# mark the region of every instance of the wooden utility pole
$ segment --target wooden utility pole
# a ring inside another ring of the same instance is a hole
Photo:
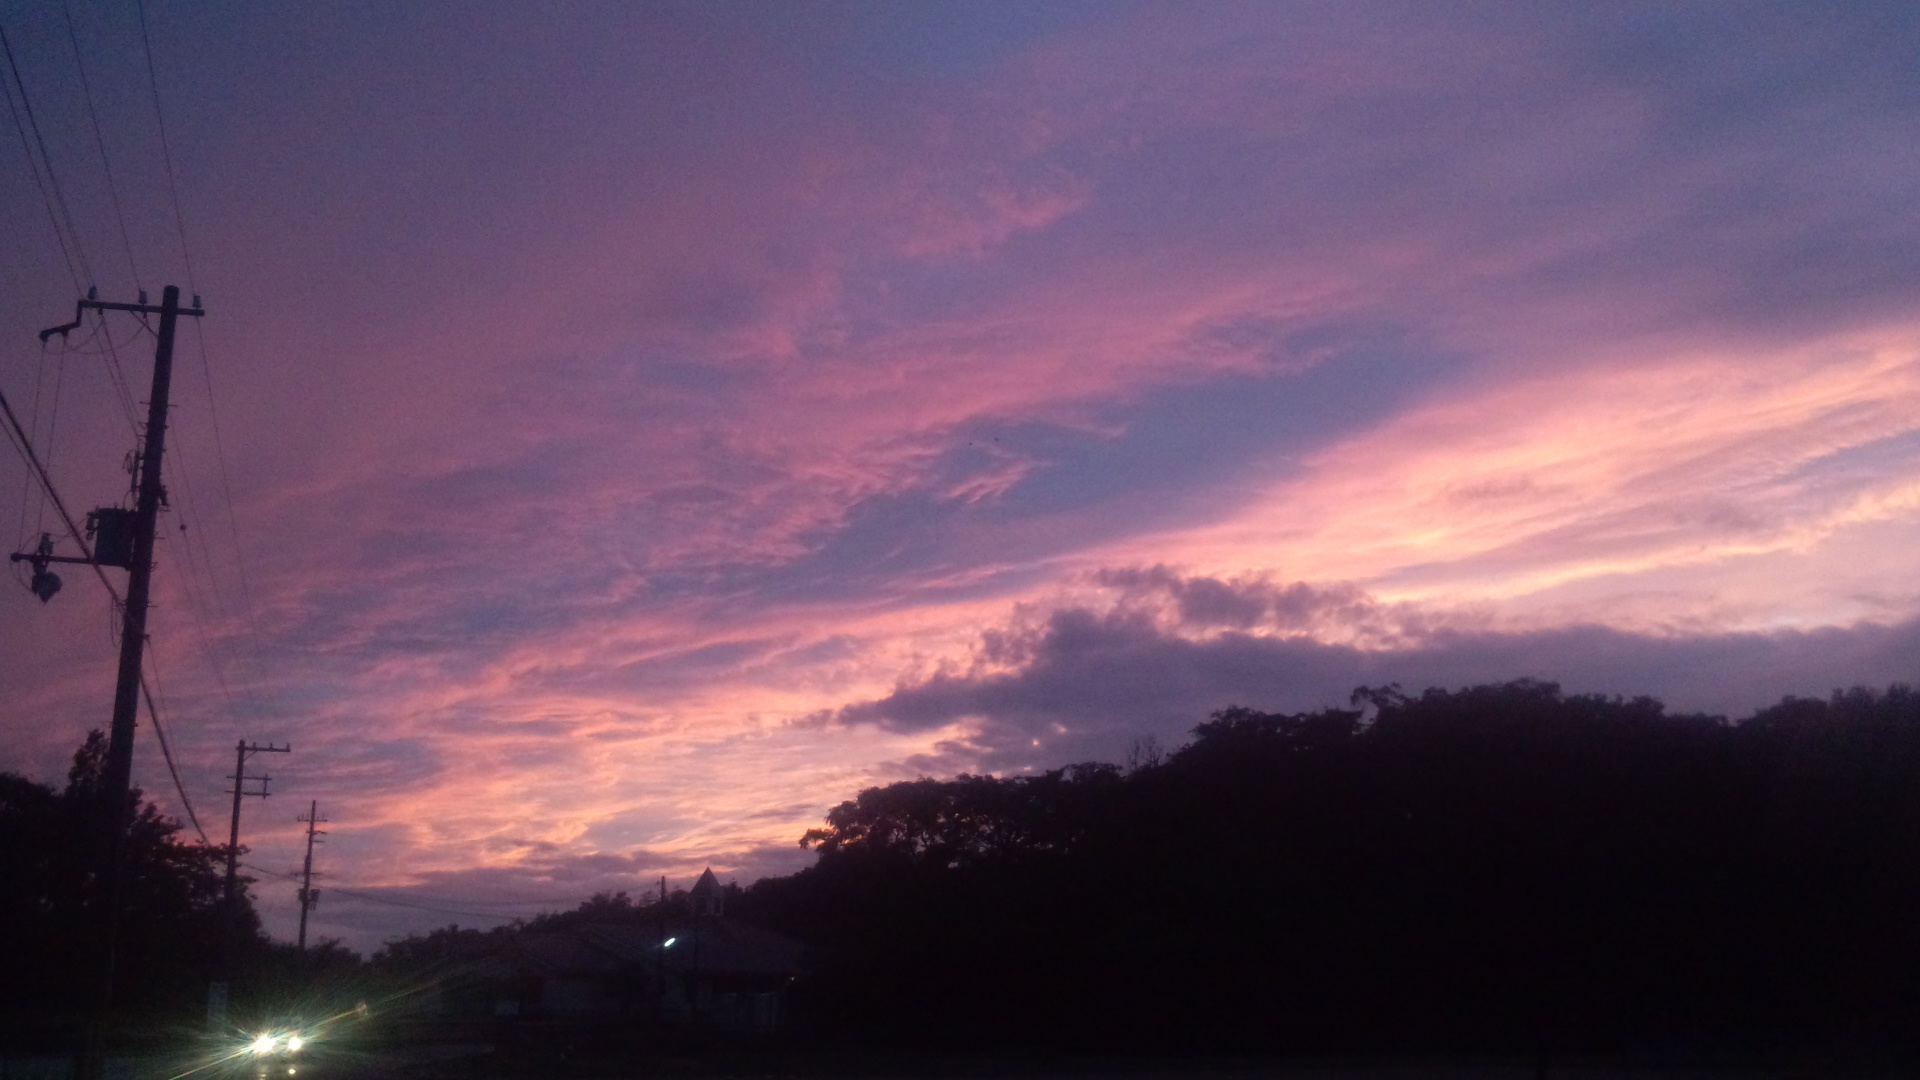
[[[149,305],[144,291],[133,304],[97,301],[94,293],[77,302],[74,322],[40,332],[43,345],[56,332],[64,337],[82,324],[86,311],[118,311],[159,316],[146,426],[139,461],[134,510],[112,508],[89,514],[89,533],[97,523],[96,549],[83,558],[53,556],[47,539],[34,554],[14,557],[34,564],[37,590],[44,602],[58,589],[58,581],[46,573],[47,563],[58,562],[123,567],[130,575],[122,613],[119,667],[109,733],[105,795],[109,802],[109,832],[101,848],[109,891],[104,938],[105,971],[102,992],[103,1008],[112,1005],[118,916],[124,893],[127,838],[135,809],[131,799],[131,774],[158,513],[166,498],[162,472],[174,345],[179,316],[202,317],[198,296],[191,307],[182,308],[177,286],[165,286],[160,306]]]
[[[236,744],[236,768],[230,779],[234,781],[232,809],[223,901],[229,921],[224,935],[222,965],[227,979],[237,978],[240,961],[241,926],[239,917],[238,861],[240,816],[243,796],[268,797],[270,776],[264,773],[259,777],[260,791],[246,791],[246,761],[250,754],[268,752],[288,753],[292,747],[251,744],[241,738]],[[229,991],[229,982],[219,981],[209,985],[208,1019],[210,1031],[224,1027]]]
[[[238,895],[237,868],[240,816],[243,796],[267,797],[271,794],[267,787],[271,777],[263,773],[259,778],[260,791],[245,791],[245,763],[250,754],[266,752],[290,752],[290,745],[284,746],[250,744],[242,738],[236,745],[236,772],[230,777],[234,782],[232,811],[225,883],[224,900],[230,912],[237,909]]]
[[[310,801],[310,812],[305,818],[297,819],[308,824],[306,850],[302,882],[299,897],[301,908],[298,939],[298,950],[305,951],[309,910],[317,902],[318,892],[311,887],[313,868],[313,848],[318,836],[325,834],[316,828],[317,824],[327,821],[317,815],[317,801]]]
[[[192,307],[180,307],[178,286],[165,286],[160,306],[148,305],[144,291],[134,304],[103,302],[90,297],[77,303],[75,321],[40,332],[43,344],[56,333],[64,337],[82,324],[86,310],[117,311],[159,316],[147,420],[139,462],[135,507],[132,512],[107,510],[89,515],[89,533],[98,517],[101,530],[93,558],[58,557],[46,550],[14,558],[35,563],[36,570],[43,571],[46,563],[55,562],[118,566],[130,571],[124,606],[119,665],[110,730],[106,777],[109,795],[114,799],[117,833],[123,836],[130,822],[129,791],[158,512],[166,500],[162,470],[175,336],[178,316],[202,317],[197,295]],[[119,839],[113,844],[118,857]]]
[[[40,332],[43,343],[56,333],[63,337],[81,325],[86,310],[117,311],[159,316],[147,420],[139,462],[135,507],[129,518],[126,511],[101,510],[89,516],[89,533],[98,517],[101,531],[93,558],[57,557],[44,550],[32,556],[15,556],[43,570],[46,563],[55,562],[121,566],[130,572],[124,606],[119,666],[110,728],[106,778],[109,793],[115,800],[117,832],[123,835],[130,821],[129,791],[158,512],[166,500],[162,469],[176,327],[179,316],[202,317],[197,295],[192,307],[180,307],[178,286],[165,286],[160,306],[148,305],[144,291],[134,304],[105,302],[90,297],[77,303],[75,321]]]
[[[134,304],[97,301],[94,290],[77,303],[74,321],[40,332],[42,345],[56,333],[64,337],[82,324],[87,310],[159,316],[146,427],[140,451],[134,509],[108,508],[89,514],[89,533],[95,537],[95,548],[79,558],[53,556],[50,538],[44,537],[37,552],[13,557],[34,565],[34,591],[45,602],[59,589],[59,579],[46,571],[49,562],[118,566],[130,572],[122,610],[120,653],[106,764],[107,833],[98,847],[109,900],[102,910],[102,978],[96,1013],[88,1028],[88,1046],[80,1064],[83,1075],[98,1076],[102,1068],[98,1043],[101,1021],[114,1002],[118,932],[124,897],[129,834],[136,810],[131,794],[131,776],[158,513],[166,498],[162,470],[175,336],[179,316],[202,317],[198,296],[189,308],[181,308],[177,286],[165,286],[160,306],[149,305],[143,290]]]
[[[119,800],[122,837],[126,831],[132,762],[158,512],[166,496],[161,475],[176,324],[180,309],[178,287],[166,285],[158,312],[160,317],[133,529],[131,562],[122,631],[121,652],[109,741],[108,788]],[[124,306],[98,304],[102,310],[110,308],[151,312],[156,310],[143,304]]]

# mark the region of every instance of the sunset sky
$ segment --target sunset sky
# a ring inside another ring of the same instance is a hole
[[[207,317],[182,328],[152,631],[166,729],[202,824],[223,842],[235,740],[293,744],[265,762],[275,795],[245,805],[251,865],[295,871],[308,799],[329,819],[314,930],[365,950],[408,930],[490,923],[713,870],[740,883],[807,864],[798,836],[862,787],[915,776],[1034,770],[1179,743],[1213,709],[1341,706],[1358,684],[1427,688],[1530,676],[1737,717],[1786,695],[1920,679],[1920,17],[1912,3],[464,3],[147,4],[153,82],[133,0],[71,0],[0,8],[0,18],[80,244],[66,258],[30,128],[0,139],[0,382],[76,513],[123,499],[132,433],[105,341],[143,403],[153,340],[127,315],[40,348],[89,282],[114,301],[173,282],[204,297]],[[107,726],[116,656],[105,590],[70,566],[64,592],[44,606],[21,585],[0,589],[0,768],[56,783],[88,729]],[[18,551],[57,524],[11,450],[0,461],[0,514]],[[143,715],[135,778],[169,813],[184,814]],[[292,936],[293,885],[264,875],[254,889],[272,933]]]

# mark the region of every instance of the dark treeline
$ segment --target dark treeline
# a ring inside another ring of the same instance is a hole
[[[103,871],[115,813],[105,782],[107,743],[95,730],[76,752],[64,787],[56,789],[11,773],[0,773],[0,1048],[67,1046],[102,1005],[108,962],[110,879]],[[354,959],[334,942],[305,955],[267,940],[245,890],[232,907],[224,902],[225,848],[187,841],[180,823],[164,815],[135,788],[128,796],[134,809],[113,937],[113,999],[103,1018],[150,1032],[197,1027],[204,1022],[209,982],[231,982],[236,1000],[261,998],[269,987],[280,993],[290,980]]]
[[[1171,1051],[1622,1053],[1904,1042],[1920,1021],[1920,696],[1905,687],[1783,702],[1742,722],[1666,714],[1658,701],[1565,695],[1553,684],[1526,681],[1405,697],[1394,688],[1356,692],[1354,708],[1282,716],[1237,707],[1217,713],[1171,756],[1126,769],[1094,763],[1025,777],[912,781],[864,791],[805,839],[819,850],[814,867],[749,887],[729,910],[819,946],[818,970],[804,999],[812,1030],[869,1044],[1016,1045]]]
[[[1289,715],[1226,708],[1171,753],[1021,776],[915,780],[862,791],[806,836],[814,866],[731,893],[726,912],[814,945],[812,973],[795,986],[788,1034],[804,1042],[858,1049],[1038,1048],[1157,1053],[1578,1054],[1764,1052],[1860,1045],[1913,1052],[1920,1019],[1920,695],[1904,686],[1785,701],[1740,722],[1667,714],[1656,700],[1564,695],[1554,684],[1523,681],[1407,697],[1394,688],[1356,691],[1353,708]],[[88,742],[63,793],[0,775],[0,921],[10,939],[0,1007],[14,1020],[86,998],[91,910],[102,894],[81,844],[98,815],[99,746]],[[188,1015],[199,1006],[224,934],[241,933],[261,979],[286,985],[299,958],[265,943],[249,908],[234,916],[218,905],[218,849],[188,844],[150,807],[143,808],[123,937],[123,980],[134,1000]],[[685,899],[616,894],[493,932],[450,928],[390,943],[359,976],[400,985],[465,970],[519,932],[678,916]],[[337,982],[358,962],[337,947],[323,952]]]
[[[115,813],[105,785],[106,741],[96,730],[75,755],[65,788],[58,791],[15,775],[0,773],[0,925],[7,941],[7,978],[0,978],[0,1007],[9,1015],[67,1012],[97,1002],[105,972],[104,912],[112,891],[101,870]],[[258,932],[250,907],[236,914],[242,926],[222,907],[223,850],[182,842],[179,823],[162,815],[136,791],[131,796],[137,808],[128,845],[115,961],[118,1004],[138,1009],[184,995],[204,1005],[205,985],[232,931],[249,938]]]

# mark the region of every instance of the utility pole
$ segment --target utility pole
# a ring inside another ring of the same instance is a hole
[[[252,753],[290,753],[291,746],[257,745],[240,738],[237,743],[235,773],[228,777],[234,781],[233,799],[224,893],[224,908],[229,918],[223,945],[225,975],[230,979],[238,974],[240,938],[237,867],[241,805],[244,796],[268,798],[270,776],[264,773],[259,777],[260,791],[246,791],[246,760]],[[208,1023],[210,1032],[224,1029],[230,984],[222,981],[209,984]]]
[[[14,561],[32,562],[36,572],[36,590],[45,601],[59,588],[57,577],[43,587],[48,562],[121,566],[130,572],[124,607],[119,665],[109,737],[106,786],[114,807],[113,860],[117,867],[132,808],[128,805],[134,741],[151,582],[157,516],[166,499],[162,468],[175,336],[178,316],[203,317],[198,295],[190,307],[180,307],[178,286],[165,286],[160,306],[149,305],[144,290],[135,304],[98,301],[90,289],[88,298],[77,302],[75,321],[40,332],[43,344],[56,333],[63,337],[81,325],[86,310],[117,311],[159,316],[146,428],[139,464],[135,507],[131,512],[113,507],[89,514],[89,533],[95,533],[97,547],[90,558],[52,556],[50,542],[34,553],[13,555]]]
[[[86,310],[127,312],[160,316],[144,440],[139,462],[135,509],[107,508],[89,514],[89,528],[97,547],[80,558],[53,556],[50,537],[44,537],[35,553],[13,555],[13,561],[29,561],[35,570],[34,590],[45,602],[58,590],[60,581],[46,569],[53,562],[117,566],[130,571],[122,618],[120,659],[109,736],[106,783],[110,831],[101,848],[110,895],[104,937],[105,962],[102,995],[102,1008],[112,1004],[119,910],[124,892],[125,845],[134,810],[130,798],[132,761],[158,512],[166,498],[162,470],[175,334],[179,315],[203,316],[197,295],[191,308],[180,307],[178,287],[168,285],[158,307],[149,305],[143,290],[135,304],[101,302],[91,289],[87,298],[77,302],[74,322],[40,332],[43,345],[55,332],[64,337],[82,324]]]
[[[259,778],[260,791],[245,791],[245,765],[248,757],[254,753],[273,752],[290,753],[290,745],[284,746],[250,744],[242,738],[236,745],[236,772],[230,777],[234,782],[230,837],[228,848],[224,898],[230,912],[237,909],[238,894],[237,879],[240,815],[243,796],[268,797],[270,776],[263,773]]]
[[[178,316],[203,317],[198,295],[190,308],[180,307],[178,286],[167,285],[160,306],[149,305],[143,289],[134,304],[101,302],[93,288],[77,305],[73,322],[40,332],[42,345],[56,332],[64,337],[82,324],[87,309],[159,316],[146,427],[138,465],[135,506],[131,512],[121,507],[102,508],[88,515],[88,531],[96,543],[91,552],[81,540],[82,558],[53,556],[51,538],[44,535],[35,553],[13,555],[13,561],[27,561],[34,567],[33,590],[45,603],[60,589],[60,580],[46,569],[53,562],[116,566],[129,570],[129,581],[122,614],[120,658],[109,736],[105,792],[108,801],[108,835],[101,840],[102,869],[109,899],[103,910],[102,971],[98,1009],[89,1028],[89,1047],[82,1061],[82,1073],[98,1076],[101,1066],[97,1044],[100,1020],[114,1001],[119,920],[125,892],[126,847],[135,809],[131,799],[131,774],[158,512],[166,499],[162,470],[174,345]]]
[[[302,884],[298,894],[301,907],[298,941],[298,950],[304,952],[306,944],[308,912],[318,899],[318,892],[311,887],[313,869],[313,848],[318,836],[325,833],[316,829],[317,824],[327,821],[317,815],[317,801],[310,801],[309,814],[304,818],[296,819],[308,823],[306,850]]]

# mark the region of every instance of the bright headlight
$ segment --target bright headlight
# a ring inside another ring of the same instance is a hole
[[[305,1041],[301,1035],[297,1034],[293,1034],[288,1036],[286,1044],[286,1049],[290,1052],[298,1052],[303,1048]]]
[[[257,1055],[263,1055],[272,1053],[277,1049],[279,1041],[277,1036],[270,1034],[261,1034],[251,1043],[250,1050]]]

